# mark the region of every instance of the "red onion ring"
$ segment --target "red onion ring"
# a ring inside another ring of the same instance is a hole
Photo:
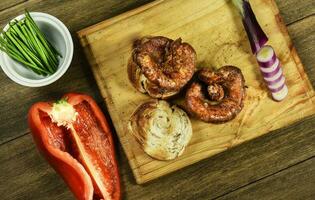
[[[273,65],[275,62],[277,58],[277,57],[272,47],[268,45],[265,46],[259,50],[256,57],[257,57],[257,60],[260,66],[260,67],[265,68],[267,68]],[[267,47],[270,52],[269,54],[270,54],[267,58],[263,59],[262,59],[260,55]]]
[[[281,70],[280,63],[279,64],[275,70],[269,73],[262,72],[263,76],[267,78],[270,78],[274,76]]]
[[[280,81],[281,80],[283,76],[281,72],[281,75],[279,77],[272,81],[267,81],[265,78],[266,83],[269,85],[273,85]]]
[[[270,89],[269,87],[269,90],[273,93],[275,93],[280,91],[284,88],[285,84],[286,83],[282,84],[279,88],[274,89]]]

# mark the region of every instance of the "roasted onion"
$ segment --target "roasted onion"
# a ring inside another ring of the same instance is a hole
[[[181,155],[189,142],[191,138],[192,134],[192,128],[190,120],[186,113],[181,109],[175,105],[171,105],[165,101],[161,100],[151,100],[139,106],[131,117],[129,123],[129,129],[134,136],[140,144],[143,149],[147,154],[156,159],[163,160],[170,160],[175,158]]]

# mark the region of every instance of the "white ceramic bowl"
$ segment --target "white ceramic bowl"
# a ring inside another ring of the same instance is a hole
[[[38,87],[47,85],[52,83],[59,79],[68,69],[72,60],[73,52],[73,43],[70,32],[62,22],[55,17],[45,13],[35,12],[31,12],[30,14],[34,20],[46,37],[55,48],[61,53],[62,57],[59,61],[59,65],[57,70],[54,74],[47,76],[38,75],[32,71],[26,68],[19,63],[10,58],[6,53],[0,51],[0,64],[5,74],[12,80],[17,83],[21,85],[32,87]],[[22,20],[25,16],[24,14],[14,18],[18,20]],[[3,30],[7,30],[10,25],[6,25]]]

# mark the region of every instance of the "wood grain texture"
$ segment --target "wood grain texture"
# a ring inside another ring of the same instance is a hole
[[[122,184],[124,199],[135,200],[155,200],[166,199],[190,200],[192,199],[207,200],[219,197],[245,187],[253,183],[257,183],[283,169],[289,168],[305,160],[315,156],[315,116],[297,123],[291,126],[277,130],[261,137],[250,141],[227,151],[176,172],[143,185],[136,184],[127,160],[121,148],[118,148],[117,154]],[[72,195],[61,179],[38,153],[30,135],[28,134],[16,140],[8,142],[0,147],[0,180],[6,180],[0,182],[1,200],[24,199],[59,200],[72,199]],[[292,177],[288,183],[281,182],[274,187],[281,187],[281,185],[290,185],[290,181],[295,182],[298,177]],[[282,197],[281,193],[266,194],[266,198],[273,196],[275,199]],[[291,192],[292,188],[289,187],[282,192]],[[315,175],[309,174],[311,180],[315,179]],[[246,191],[241,194],[246,196]],[[295,195],[299,195],[298,190]]]
[[[314,117],[307,119],[292,126],[278,130],[253,140],[210,158],[166,176],[160,178],[144,185],[127,184],[126,195],[132,199],[141,199],[141,196],[147,196],[151,199],[179,199],[183,200],[198,199],[202,199],[207,200],[219,197],[229,192],[269,176],[281,169],[287,168],[301,161],[314,156],[314,145],[315,141],[313,135],[315,131],[309,128],[314,125]]]
[[[290,24],[294,22],[302,19],[308,16],[315,14],[315,1],[313,0],[303,0],[303,2],[298,1],[294,0],[276,0],[277,3],[281,14],[285,20],[286,24]]]
[[[256,200],[268,200],[273,199],[282,200],[286,200],[315,199],[315,180],[314,182],[315,173],[315,157],[313,157],[299,164],[277,173],[273,175],[258,182],[249,185],[229,194],[217,199],[219,200],[239,199],[246,200],[252,200],[254,196]]]
[[[74,53],[73,60],[69,69],[63,77],[51,85],[39,88],[30,88],[18,85],[12,81],[0,70],[0,81],[2,92],[0,96],[0,122],[5,122],[0,124],[0,128],[2,131],[0,135],[0,144],[13,139],[28,132],[26,120],[26,115],[28,110],[32,104],[38,101],[56,100],[62,96],[65,92],[82,92],[91,95],[101,104],[102,100],[100,96],[92,74],[78,41],[74,34]],[[15,16],[24,12],[24,10],[46,12],[55,16],[65,23],[72,34],[85,27],[96,23],[100,21],[136,7],[141,3],[146,3],[145,0],[138,1],[110,0],[103,1],[93,0],[82,0],[78,1],[74,0],[61,1],[49,0],[31,0],[23,3],[0,12],[0,26],[2,26]]]
[[[41,100],[49,100],[59,98],[65,92],[73,91],[84,92],[89,94],[96,98],[98,102],[102,102],[86,60],[79,47],[79,43],[74,35],[75,52],[72,65],[64,78],[52,85],[42,89],[26,88],[13,83],[0,69],[0,82],[3,93],[0,97],[0,112],[6,114],[0,115],[0,121],[6,121],[6,123],[0,123],[0,127],[3,131],[0,135],[0,144],[9,140],[14,139],[27,132],[27,126],[25,120],[25,115],[30,105],[35,102]],[[71,32],[73,33],[81,29],[141,5],[151,1],[149,0],[106,0],[101,1],[93,0],[83,0],[79,1],[71,0],[66,1],[46,0],[35,0],[27,1],[5,0],[1,2],[4,10],[0,10],[0,26],[2,27],[11,19],[17,15],[24,12],[24,10],[47,12],[59,18],[69,27]],[[306,0],[296,4],[296,0],[277,0],[277,3],[284,17],[286,23],[290,23],[315,13],[312,0]],[[309,34],[312,28],[307,29],[303,28],[304,24],[290,33],[299,33],[297,41],[294,41],[300,53],[305,66],[311,68],[313,58],[308,57],[313,43],[305,38],[314,37],[314,34]],[[300,8],[298,12],[293,12],[297,6]],[[302,48],[298,48],[300,42]],[[311,19],[310,23],[315,23]]]
[[[88,69],[88,64],[82,57],[84,56],[80,49],[75,48],[73,61],[69,69],[63,77],[51,85],[39,88],[30,88],[18,85],[12,81],[10,81],[1,71],[0,78],[0,82],[4,83],[1,88],[3,89],[2,94],[0,97],[1,105],[1,113],[6,113],[1,115],[0,116],[0,121],[7,123],[0,123],[1,130],[3,130],[0,136],[0,144],[8,141],[28,132],[27,119],[27,113],[32,104],[38,101],[53,101],[60,98],[64,94],[71,91],[86,93],[91,95],[100,102],[100,98],[98,95],[97,88],[94,83],[92,75]],[[75,44],[78,45],[77,41]]]
[[[245,31],[241,32],[242,24],[237,12],[229,1],[206,0],[195,3],[191,1],[171,0],[173,1],[157,1],[143,7],[106,21],[90,28],[85,29],[79,32],[81,43],[84,47],[101,92],[105,100],[115,127],[132,169],[138,183],[143,183],[181,168],[194,163],[276,129],[280,128],[315,113],[315,97],[314,92],[295,49],[292,44],[285,26],[274,1],[253,0],[251,3],[258,19],[269,37],[269,42],[275,49],[283,65],[284,74],[290,91],[287,99],[280,103],[272,101],[262,80],[257,64],[249,48]],[[180,37],[185,41],[190,43],[196,50],[199,60],[198,67],[220,67],[226,65],[234,65],[240,67],[243,71],[248,88],[244,109],[236,119],[228,123],[219,125],[207,124],[192,118],[193,130],[194,134],[190,143],[181,157],[169,162],[155,160],[146,155],[127,128],[129,117],[140,104],[150,99],[147,95],[141,94],[132,87],[128,80],[126,70],[127,63],[131,53],[132,41],[145,35],[163,35],[174,39]]]
[[[32,144],[33,142],[30,134],[29,134],[18,139],[1,146],[0,155],[0,164],[1,162],[0,171],[1,171],[0,176],[1,181],[0,186],[0,192],[2,195],[1,199],[48,199],[73,199],[71,192],[65,188],[67,187],[58,175],[54,171],[37,151],[35,145]]]
[[[8,9],[17,5],[26,1],[28,0],[14,0],[16,1],[8,0],[2,0],[0,3],[0,11],[7,9]]]
[[[116,15],[149,2],[151,0],[106,0],[102,1],[92,0],[82,0],[78,1],[74,0],[29,0],[19,4],[13,7],[1,11],[0,24],[2,26],[10,20],[19,14],[23,13],[25,9],[36,12],[45,12],[53,15],[65,23],[65,25],[69,28],[71,32],[75,32],[87,26],[92,25],[105,19]],[[12,4],[21,1],[10,0]]]
[[[137,185],[121,148],[118,149],[119,164],[123,183],[124,199],[136,200],[165,199],[184,199],[209,200],[246,186],[264,181],[266,177],[276,176],[277,172],[296,164],[315,155],[314,142],[315,128],[314,117],[285,128],[281,129],[210,158],[144,185]],[[45,100],[58,98],[66,91],[75,91],[79,89],[97,98],[100,103],[102,99],[97,93],[96,86],[84,56],[81,52],[73,61],[72,68],[77,69],[66,73],[66,83],[59,83],[41,90],[20,87],[5,77],[0,69],[0,81],[2,92],[0,96],[0,122],[1,131],[0,135],[1,141],[8,141],[8,137],[15,140],[0,144],[0,192],[2,200],[23,200],[27,199],[34,200],[69,200],[74,198],[62,180],[52,169],[37,152],[29,134],[19,137],[27,131],[27,125],[24,117],[30,104],[39,100]],[[77,2],[69,0],[73,4],[62,7],[66,1],[45,0],[38,4],[39,0],[32,0],[27,4],[28,8],[34,8],[38,11],[46,11],[55,10],[53,14],[59,17],[59,13],[63,13],[63,21],[67,24],[71,21],[72,27],[77,27],[72,32],[101,21],[105,19],[148,1],[145,0],[132,1],[82,0]],[[286,23],[290,23],[288,30],[314,87],[315,81],[314,53],[315,49],[315,16],[307,17],[315,12],[310,13],[312,0],[298,1],[294,0],[275,0]],[[284,193],[293,194],[298,199],[313,200],[312,192],[303,187],[306,183],[293,174],[298,173],[294,170],[289,174],[290,179],[284,179],[278,176],[270,181],[263,182],[259,187],[254,187],[255,193],[245,190],[236,197],[241,200],[250,194],[255,199],[265,195],[266,199],[281,199]],[[9,8],[5,13],[0,11],[0,21],[2,25],[9,19],[22,12],[24,5]],[[264,188],[268,188],[271,183],[276,188],[282,187],[283,191],[271,193],[258,193]],[[84,16],[71,19],[72,14],[85,7]],[[307,165],[308,169],[314,169],[314,164]],[[307,174],[310,178],[315,179],[311,174]],[[7,0],[14,4],[16,0]],[[54,4],[58,9],[49,6]],[[305,167],[303,171],[309,172]],[[82,8],[76,10],[76,6]],[[116,141],[116,147],[120,144]],[[79,46],[76,41],[75,46]],[[297,189],[292,191],[292,187]],[[97,9],[88,9],[92,7]],[[294,11],[299,8],[298,12]]]
[[[305,69],[306,73],[308,74],[313,87],[314,89],[315,87],[315,70],[314,55],[315,47],[315,15],[313,15],[308,17],[303,20],[299,21],[299,23],[295,23],[289,26],[288,29],[293,41],[294,45],[296,48],[303,62]]]

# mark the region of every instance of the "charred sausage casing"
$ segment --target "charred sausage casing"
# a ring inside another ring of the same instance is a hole
[[[187,43],[183,43],[180,38],[174,41],[168,38],[160,36],[154,37],[145,37],[139,40],[135,41],[132,55],[128,64],[128,73],[129,79],[135,88],[142,93],[148,93],[151,97],[164,99],[176,94],[184,87],[194,74],[196,62],[196,51]]]
[[[186,107],[189,113],[198,118],[206,122],[217,123],[221,123],[226,122],[235,118],[238,113],[242,110],[243,106],[243,101],[245,97],[245,82],[244,77],[240,69],[236,67],[232,66],[224,66],[218,70],[214,71],[208,68],[203,68],[198,71],[197,74],[198,81],[192,83],[188,89],[186,95]]]

